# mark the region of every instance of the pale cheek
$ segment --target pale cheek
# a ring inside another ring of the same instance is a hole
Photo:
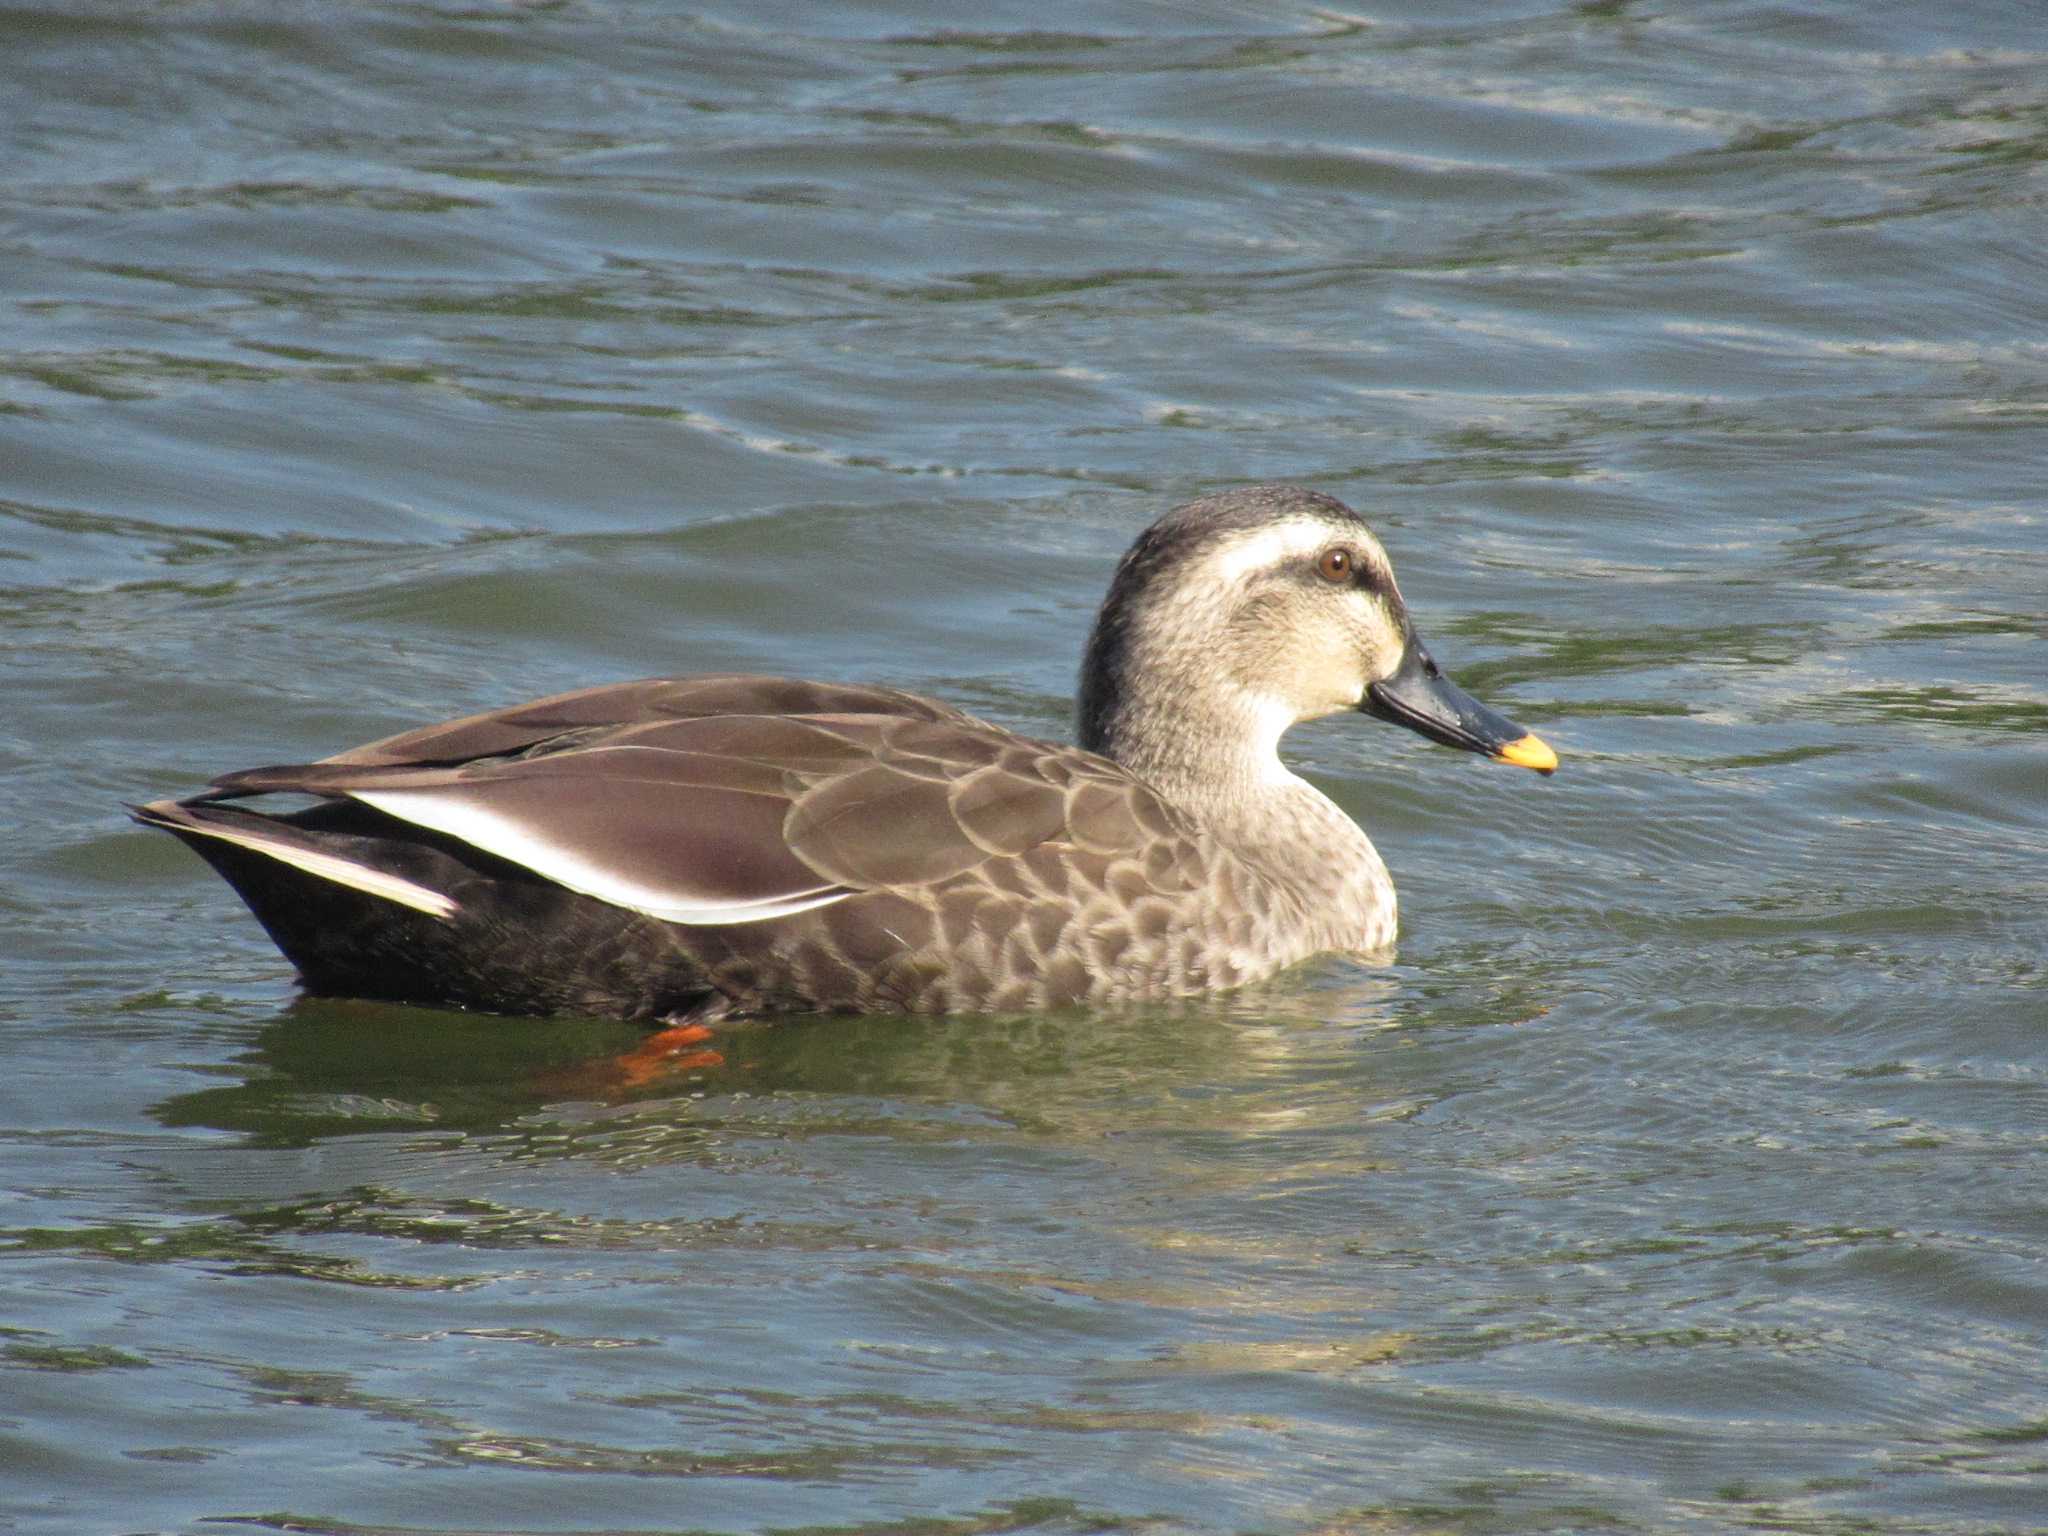
[[[1369,683],[1379,675],[1380,649],[1375,635],[1368,631],[1358,630],[1346,635],[1340,650],[1332,659],[1330,675],[1333,697],[1342,707],[1354,707],[1360,702]]]
[[[1366,681],[1353,654],[1326,657],[1316,676],[1314,704],[1320,709],[1333,711],[1355,707],[1363,697]]]

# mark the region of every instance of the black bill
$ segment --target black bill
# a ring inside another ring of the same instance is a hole
[[[1408,728],[1439,743],[1476,752],[1548,775],[1557,768],[1557,754],[1541,739],[1463,691],[1443,675],[1420,642],[1411,637],[1398,670],[1387,679],[1369,685],[1360,707],[1363,711]]]

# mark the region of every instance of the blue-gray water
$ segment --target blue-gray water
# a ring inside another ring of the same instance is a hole
[[[308,4],[14,6],[0,36],[0,1525],[12,1530],[398,1532],[1990,1532],[2048,1528],[2048,24],[2024,4],[1140,5]],[[1293,758],[1375,834],[1404,895],[1400,962],[1380,971],[1332,960],[1215,1005],[1104,1018],[788,1021],[730,1032],[719,1065],[635,1076],[632,1028],[309,1002],[234,897],[173,841],[128,828],[117,804],[557,688],[736,666],[902,683],[1047,735],[1065,732],[1077,648],[1112,561],[1138,525],[1180,498],[1258,478],[1331,490],[1375,520],[1438,659],[1564,753],[1549,783],[1353,718],[1298,731]]]

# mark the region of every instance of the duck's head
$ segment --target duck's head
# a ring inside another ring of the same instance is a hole
[[[1356,513],[1332,497],[1292,487],[1263,485],[1207,497],[1170,511],[1143,532],[1119,565],[1089,644],[1079,690],[1081,743],[1155,779],[1184,777],[1202,761],[1249,755],[1250,762],[1278,764],[1273,750],[1282,731],[1299,721],[1354,709],[1400,724],[1431,739],[1548,774],[1557,766],[1557,755],[1540,739],[1463,691],[1443,675],[1415,632],[1383,547]]]

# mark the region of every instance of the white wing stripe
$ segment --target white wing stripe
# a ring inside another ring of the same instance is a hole
[[[631,881],[584,858],[575,851],[537,836],[529,828],[488,810],[428,791],[353,791],[351,797],[402,820],[448,834],[479,849],[521,865],[575,892],[661,919],[691,925],[732,925],[786,917],[845,899],[850,892],[825,885],[772,897],[723,903]]]
[[[450,918],[459,906],[451,897],[393,875],[332,855],[197,820],[176,823],[180,830],[195,832],[248,849],[325,880],[412,908],[440,919]]]

